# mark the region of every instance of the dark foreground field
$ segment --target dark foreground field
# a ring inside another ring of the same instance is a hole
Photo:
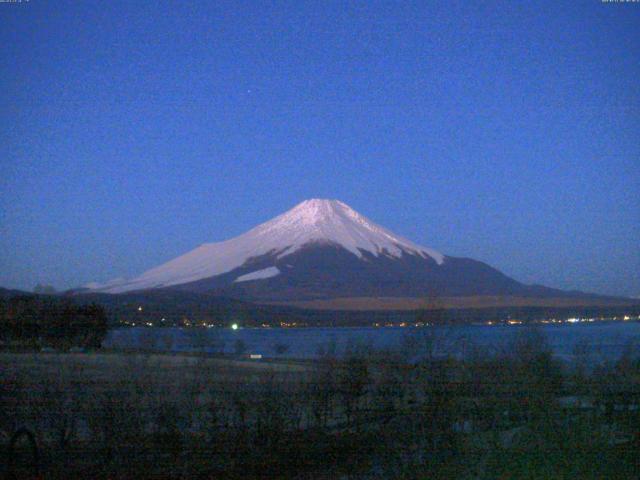
[[[1,474],[11,478],[295,478],[406,478],[492,478],[637,478],[640,471],[640,364],[632,347],[617,363],[595,367],[577,362],[571,369],[556,364],[542,339],[534,334],[521,335],[506,351],[489,355],[482,351],[463,361],[427,355],[419,364],[408,364],[405,354],[419,346],[407,344],[403,353],[371,352],[355,345],[345,359],[334,358],[329,347],[316,362],[269,362],[173,355],[108,353],[67,354],[53,353],[0,354],[0,446]],[[33,434],[38,452],[31,451],[27,432],[10,448],[10,438],[20,429]],[[442,341],[427,332],[419,341],[421,350]]]

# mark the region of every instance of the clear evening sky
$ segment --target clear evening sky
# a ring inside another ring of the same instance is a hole
[[[609,294],[640,295],[640,4],[603,3],[599,0],[527,2],[471,2],[465,1],[363,2],[79,1],[25,0],[0,6],[0,287],[31,289],[37,283],[53,284],[58,289],[140,273],[201,244],[233,237],[311,197],[336,198],[397,233],[447,254],[483,260],[521,281]]]

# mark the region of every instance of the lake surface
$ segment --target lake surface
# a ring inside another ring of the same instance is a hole
[[[233,330],[229,328],[120,328],[110,331],[102,345],[111,348],[141,348],[182,352],[205,351],[211,353],[232,353],[259,354],[265,357],[286,358],[316,358],[321,351],[330,349],[340,356],[354,344],[364,348],[395,350],[406,350],[413,339],[419,345],[426,345],[431,337],[436,339],[442,353],[462,356],[478,348],[485,352],[498,352],[506,348],[515,335],[526,334],[532,327],[520,326],[480,326],[470,325],[451,327],[407,327],[309,328],[279,328],[243,329]],[[561,359],[570,361],[577,350],[583,350],[594,362],[615,360],[627,349],[640,356],[640,321],[627,321],[622,322],[600,322],[575,324],[537,325],[534,328],[545,336],[555,355]]]

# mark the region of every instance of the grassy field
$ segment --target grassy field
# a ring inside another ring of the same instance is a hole
[[[276,385],[284,393],[290,385],[298,384],[308,368],[298,362],[262,362],[180,355],[100,353],[78,354],[40,353],[7,354],[0,354],[2,390],[2,412],[0,430],[3,434],[3,447],[7,444],[11,433],[22,427],[34,433],[40,449],[40,468],[47,472],[47,476],[65,478],[73,474],[79,478],[90,473],[111,476],[118,473],[181,476],[178,464],[186,459],[174,458],[171,452],[183,451],[189,443],[192,452],[201,452],[201,442],[209,435],[216,434],[235,421],[227,407],[246,401],[249,409],[249,396]],[[30,459],[26,457],[22,474],[28,474]],[[136,464],[128,464],[126,457],[136,458]]]
[[[535,345],[524,342],[508,359],[432,360],[410,365],[398,353],[355,351],[340,360],[327,354],[315,362],[260,361],[199,356],[138,353],[0,353],[0,458],[4,476],[12,471],[15,478],[154,478],[394,478],[405,479],[432,478],[637,478],[639,460],[637,411],[640,377],[638,362],[617,365],[593,375],[563,372]],[[37,466],[24,436],[10,453],[9,437],[21,427],[33,433],[38,447]],[[561,407],[561,398],[582,398],[598,408]]]

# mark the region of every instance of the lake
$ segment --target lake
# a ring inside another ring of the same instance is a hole
[[[130,327],[111,330],[103,343],[103,347],[127,349],[139,348],[185,352],[203,351],[211,353],[232,353],[259,354],[265,357],[309,359],[317,357],[320,351],[330,349],[341,355],[352,345],[362,345],[375,349],[404,349],[410,339],[418,340],[428,335],[437,338],[447,351],[457,356],[462,356],[477,347],[487,352],[497,352],[506,347],[514,335],[525,333],[531,326],[490,326],[468,325],[451,327],[403,327],[313,328],[250,328],[233,330],[229,328],[158,328]],[[546,337],[555,355],[561,359],[570,361],[577,349],[582,349],[594,362],[614,360],[620,356],[625,349],[632,348],[634,352],[640,354],[640,321],[620,321],[571,324],[539,325],[533,327]]]

